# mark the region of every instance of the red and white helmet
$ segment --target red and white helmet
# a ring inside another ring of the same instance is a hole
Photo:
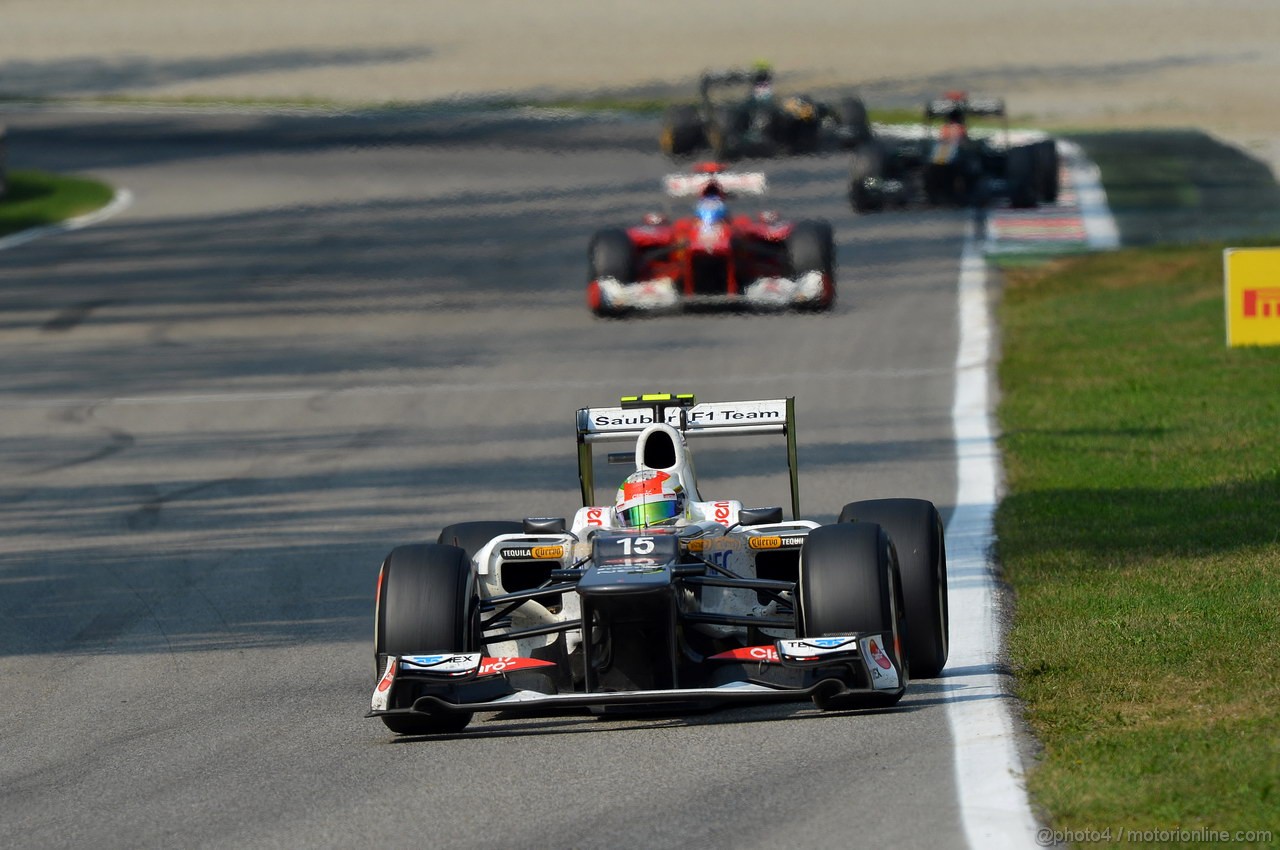
[[[626,477],[618,491],[615,502],[615,509],[619,525],[628,528],[644,528],[672,523],[684,517],[687,499],[683,488],[675,477],[661,470],[640,470]]]

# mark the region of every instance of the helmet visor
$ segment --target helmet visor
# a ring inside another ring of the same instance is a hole
[[[655,500],[623,509],[619,512],[621,520],[626,527],[633,528],[641,528],[668,522],[678,517],[680,512],[679,500],[672,499],[668,500]]]

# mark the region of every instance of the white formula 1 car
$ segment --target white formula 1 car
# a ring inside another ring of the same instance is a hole
[[[459,523],[443,529],[436,542],[399,546],[386,557],[379,574],[375,618],[376,680],[369,717],[379,717],[394,733],[410,735],[461,731],[476,712],[589,708],[597,712],[705,707],[732,702],[811,698],[822,710],[893,705],[904,695],[910,676],[936,677],[948,658],[948,623],[945,546],[939,513],[929,500],[893,498],[848,503],[833,525],[799,519],[794,399],[699,403],[690,395],[654,394],[624,399],[619,406],[579,409],[577,427],[583,505],[573,517]],[[791,484],[789,521],[780,507],[748,507],[732,499],[704,499],[698,488],[689,441],[761,434],[784,437]],[[612,504],[595,499],[594,446],[621,440],[635,448],[608,459],[634,465]]]

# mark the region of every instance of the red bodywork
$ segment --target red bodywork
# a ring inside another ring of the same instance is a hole
[[[793,228],[789,222],[768,221],[766,216],[735,215],[726,221],[706,227],[695,217],[682,218],[670,223],[650,224],[628,228],[627,232],[637,250],[638,260],[637,279],[641,281],[668,278],[675,280],[677,287],[685,296],[704,295],[739,295],[747,284],[764,277],[790,277],[792,273],[786,250],[786,239]]]

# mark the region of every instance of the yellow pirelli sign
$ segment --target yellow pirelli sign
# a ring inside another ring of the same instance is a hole
[[[1268,345],[1280,345],[1280,248],[1235,249],[1224,250],[1224,267],[1227,346]]]

